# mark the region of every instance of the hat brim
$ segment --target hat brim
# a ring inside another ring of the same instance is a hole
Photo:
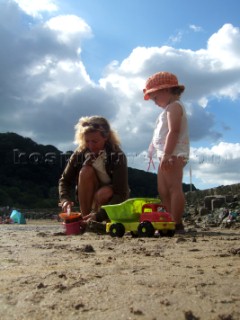
[[[144,100],[149,100],[150,98],[149,93],[152,93],[163,89],[172,88],[179,88],[183,90],[185,89],[185,86],[183,85],[173,85],[165,84],[167,85],[163,85],[149,89],[143,89],[144,95]]]

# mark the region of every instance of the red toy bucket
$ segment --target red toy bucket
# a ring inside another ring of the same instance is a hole
[[[65,227],[65,231],[66,235],[77,235],[83,232],[83,229],[81,225],[81,221],[75,221],[77,222],[67,223],[63,223],[64,227]]]

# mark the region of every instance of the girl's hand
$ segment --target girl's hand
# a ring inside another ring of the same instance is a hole
[[[173,160],[172,155],[166,154],[165,153],[161,159],[160,166],[160,168],[165,171],[166,171],[170,170],[173,165],[174,159]]]

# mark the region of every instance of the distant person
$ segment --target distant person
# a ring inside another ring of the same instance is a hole
[[[75,127],[75,142],[79,145],[75,151],[71,156],[59,181],[59,191],[60,199],[63,211],[67,213],[67,208],[72,205],[72,186],[76,187],[76,193],[80,207],[80,211],[84,220],[89,221],[96,221],[100,222],[108,220],[107,213],[100,207],[103,205],[120,203],[124,201],[129,197],[128,176],[127,159],[120,147],[120,141],[115,131],[110,126],[109,122],[104,118],[100,116],[81,117]]]
[[[182,189],[183,169],[189,158],[189,145],[188,122],[184,106],[180,99],[181,95],[185,89],[184,85],[180,85],[177,78],[174,74],[167,72],[159,72],[149,77],[146,83],[144,91],[144,100],[153,100],[157,106],[163,109],[158,118],[155,127],[152,140],[149,147],[149,156],[151,161],[155,152],[160,161],[158,172],[158,192],[163,203],[171,214],[176,224],[176,233],[184,233],[184,226],[182,221],[182,217],[184,212],[185,200],[184,194]]]

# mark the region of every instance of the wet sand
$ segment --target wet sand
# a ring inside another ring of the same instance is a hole
[[[101,320],[116,319],[186,320],[236,320],[240,318],[240,230],[215,228],[194,230],[189,234],[167,238],[133,238],[128,234],[121,238],[113,238],[109,236],[87,232],[82,235],[66,236],[61,222],[46,220],[33,220],[24,225],[0,225],[0,254],[0,320],[27,320],[97,319]]]

